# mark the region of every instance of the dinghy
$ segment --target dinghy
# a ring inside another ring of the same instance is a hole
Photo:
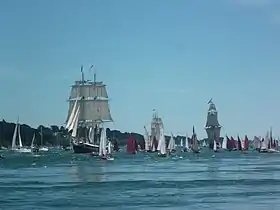
[[[193,125],[193,129],[192,142],[191,149],[193,153],[200,153],[200,150],[198,144],[197,136],[195,132],[194,126]]]
[[[20,128],[19,119],[18,117],[17,123],[14,130],[12,142],[12,146],[11,150],[16,152],[23,153],[31,153],[31,149],[24,147],[22,143]],[[17,134],[18,136],[19,145],[16,144]]]
[[[160,129],[160,135],[157,149],[158,151],[158,156],[161,157],[165,157],[167,156],[166,151],[166,145],[164,133],[163,126],[163,124]]]

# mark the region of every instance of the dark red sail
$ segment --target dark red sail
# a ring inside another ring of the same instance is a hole
[[[244,148],[242,149],[247,150],[249,149],[249,140],[247,136],[248,135],[245,135],[244,144]]]
[[[131,137],[133,136],[129,136],[128,138],[127,147],[127,152],[131,154],[135,154],[136,153],[135,150],[135,140]]]
[[[236,149],[236,143],[233,137],[231,135],[231,141],[232,149]]]
[[[238,148],[236,149],[241,150],[242,150],[242,146],[241,141],[238,135],[238,146],[237,144]]]

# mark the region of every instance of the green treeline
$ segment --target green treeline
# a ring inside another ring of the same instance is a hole
[[[69,134],[67,130],[63,126],[51,125],[50,127],[46,127],[40,124],[37,128],[33,128],[25,124],[21,124],[20,129],[21,134],[22,142],[24,146],[30,146],[31,144],[32,138],[35,132],[35,145],[41,145],[41,136],[40,134],[42,126],[43,140],[43,144],[49,146],[69,146]],[[143,149],[145,144],[144,141],[144,137],[142,134],[125,132],[123,133],[117,130],[111,130],[107,127],[106,134],[109,139],[117,140],[119,143],[119,145],[126,145],[129,134],[135,139]],[[0,145],[8,148],[11,147],[13,135],[16,124],[7,122],[3,119],[0,123]],[[181,138],[186,139],[182,136],[176,136],[175,139],[176,144],[179,144]],[[167,144],[171,136],[166,136]]]

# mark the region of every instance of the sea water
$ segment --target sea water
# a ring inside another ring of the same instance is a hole
[[[6,210],[55,209],[65,210],[80,209],[107,209],[124,209],[131,210],[141,209],[148,210],[156,209],[185,210],[189,209],[196,210],[204,209],[213,210],[217,209],[234,210],[256,210],[265,209],[269,210],[280,209],[280,191],[279,187],[280,181],[280,154],[261,154],[254,152],[244,154],[237,151],[219,153],[203,152],[199,154],[183,153],[161,159],[156,154],[140,153],[133,155],[122,153],[116,153],[113,161],[98,160],[98,158],[83,154],[73,154],[69,152],[53,152],[43,153],[38,157],[34,157],[30,154],[4,153],[5,159],[0,160],[0,209]]]

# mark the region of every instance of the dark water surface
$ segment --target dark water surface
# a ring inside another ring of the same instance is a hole
[[[126,209],[130,210],[143,209],[148,210],[156,209],[185,210],[189,209],[198,210],[203,209],[214,210],[219,209],[236,210],[280,210],[280,154],[260,154],[252,152],[245,154],[238,152],[229,152],[219,153],[213,158],[213,153],[207,152],[196,155],[191,153],[181,153],[174,157],[160,158],[153,154],[144,154],[130,155],[123,153],[116,154],[114,161],[102,161],[87,155],[75,155],[70,152],[50,152],[36,158],[29,154],[5,153],[6,158],[0,161],[0,210],[55,209],[69,210],[78,209],[84,210],[91,209]]]

